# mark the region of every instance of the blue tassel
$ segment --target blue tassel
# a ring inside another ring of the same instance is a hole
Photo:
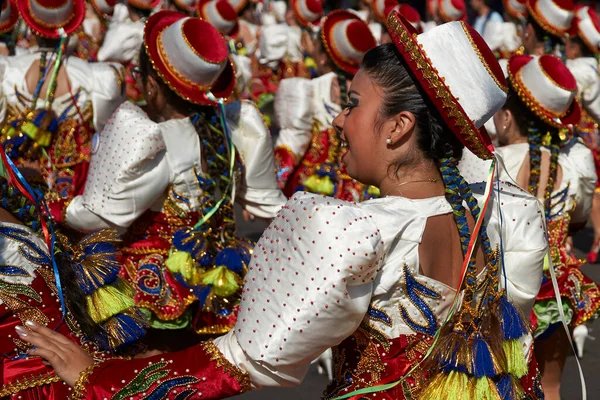
[[[116,341],[114,346],[116,349],[120,349],[129,345],[144,337],[146,332],[145,327],[139,318],[132,317],[130,314],[122,313],[111,318],[108,323],[110,327],[112,339]]]
[[[83,238],[80,242],[92,241],[92,243],[84,246],[82,251],[78,257],[73,262],[74,271],[78,284],[86,296],[90,295],[99,288],[116,280],[120,269],[120,265],[116,259],[116,246],[111,242],[93,242],[97,235],[101,237],[101,232],[90,234]],[[111,235],[106,240],[112,240],[115,238]]]
[[[496,384],[497,390],[499,395],[502,400],[518,400],[518,397],[515,392],[513,382],[509,375],[503,375],[500,379]]]
[[[199,230],[191,231],[192,230],[181,229],[175,232],[172,239],[173,246],[176,250],[190,253],[190,254],[194,260],[198,260],[202,257],[203,253],[207,253],[207,247],[208,245],[206,241],[202,229],[204,228],[200,226]]]
[[[473,340],[473,363],[471,367],[472,371],[471,372],[476,378],[489,377],[491,378],[497,375],[494,365],[494,360],[488,343],[480,337]]]
[[[523,320],[518,310],[510,303],[505,294],[500,298],[498,307],[499,307],[501,326],[503,334],[504,340],[511,340],[518,339],[527,333],[527,329]]]
[[[225,248],[217,255],[215,261],[215,265],[218,266],[224,265],[230,270],[234,272],[239,275],[243,274],[244,267],[243,260],[239,252],[232,248]]]

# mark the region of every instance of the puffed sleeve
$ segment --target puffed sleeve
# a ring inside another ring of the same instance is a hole
[[[113,22],[109,27],[105,35],[103,43],[98,52],[98,61],[112,61],[127,64],[131,62],[137,63],[137,59],[142,46],[143,41],[144,23],[141,21],[134,22],[126,20],[121,22]]]
[[[97,132],[101,132],[107,121],[119,105],[125,101],[125,79],[122,65],[114,63],[106,63],[98,62],[98,63],[89,63],[91,83],[91,99],[93,107],[94,117],[94,126]]]
[[[284,187],[289,177],[308,148],[312,137],[312,129],[315,111],[313,110],[312,101],[314,91],[310,80],[299,78],[289,78],[281,81],[276,95],[274,107],[277,124],[280,128],[279,135],[275,144],[275,156],[279,185]]]
[[[379,231],[373,219],[359,206],[331,198],[307,193],[297,193],[284,207],[262,236],[256,247],[245,281],[237,324],[229,334],[216,340],[215,344],[228,359],[248,372],[254,386],[286,386],[300,384],[310,363],[325,350],[338,344],[357,329],[367,311],[372,295],[373,283],[382,262],[383,244]]]
[[[242,101],[229,104],[226,110],[228,127],[231,133],[232,140],[242,159],[244,166],[244,172],[242,180],[237,188],[237,201],[247,210],[254,215],[264,218],[273,218],[287,200],[277,184],[274,160],[272,139],[260,112],[252,102]]]
[[[579,138],[570,142],[563,150],[567,154],[567,159],[572,165],[577,174],[578,182],[575,193],[575,208],[571,214],[571,225],[580,227],[585,224],[589,217],[591,210],[593,197],[596,184],[597,176],[595,168],[594,157],[592,153]]]
[[[125,102],[117,110],[108,122],[104,130],[94,140],[89,172],[83,194],[74,198],[66,209],[66,223],[73,228],[83,231],[90,231],[112,226],[123,232],[141,215],[153,205],[164,192],[170,183],[170,168],[165,155],[166,149],[160,126],[149,119],[140,108],[129,102]]]
[[[576,60],[567,60],[567,65],[577,82],[578,89],[582,105],[585,110],[596,122],[600,123],[600,81],[597,70],[590,65],[581,60],[574,59]]]
[[[547,246],[546,231],[542,204],[534,197],[527,192],[512,184],[501,182],[495,185],[493,196],[488,206],[487,225],[487,230],[491,243],[502,244],[503,254],[501,258],[503,267],[502,282],[505,286],[507,294],[512,303],[520,309],[523,315],[528,316],[531,311],[542,280],[544,258],[547,252]],[[475,184],[471,186],[474,194],[480,201],[483,197],[485,184]],[[497,208],[499,202],[502,208]]]

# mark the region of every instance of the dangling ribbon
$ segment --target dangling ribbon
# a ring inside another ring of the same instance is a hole
[[[471,260],[479,236],[478,234],[483,224],[488,205],[492,195],[495,172],[495,160],[493,160],[490,166],[488,177],[486,181],[486,186],[483,198],[484,200],[480,213],[477,219],[467,248],[467,252],[464,259],[461,273],[458,288],[454,297],[451,309],[449,311],[444,322],[437,331],[432,344],[422,359],[416,364],[400,379],[392,383],[365,388],[334,398],[333,400],[343,400],[354,396],[383,391],[391,389],[405,381],[413,372],[417,370],[420,366],[431,354],[440,337],[442,327],[448,323],[459,307],[460,293],[460,289],[463,285],[470,260]]]
[[[52,93],[55,88],[56,81],[60,68],[62,64],[62,58],[64,50],[66,43],[67,35],[63,28],[59,28],[58,31],[60,35],[60,41],[58,45],[58,51],[55,62],[53,71],[48,85],[45,99],[46,101],[45,108],[50,109],[53,100],[54,94]]]
[[[230,159],[229,164],[229,181],[225,190],[218,202],[194,225],[193,230],[197,229],[209,220],[216,212],[225,200],[227,194],[231,188],[233,183],[233,175],[235,164],[236,152],[235,147],[231,139],[229,131],[227,126],[225,105],[224,104],[225,100],[221,98],[217,98],[209,91],[207,94],[208,99],[218,104],[220,121],[224,131],[227,143],[229,147]]]

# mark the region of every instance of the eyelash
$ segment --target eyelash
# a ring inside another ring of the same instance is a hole
[[[354,108],[359,104],[355,102],[348,102],[342,106],[344,110],[349,109],[347,110],[352,110]]]

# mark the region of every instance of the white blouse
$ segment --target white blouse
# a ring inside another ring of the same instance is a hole
[[[453,212],[444,196],[415,200],[399,197],[388,197],[355,204],[307,193],[297,193],[282,209],[256,246],[245,282],[237,324],[232,331],[214,341],[227,359],[249,373],[255,386],[287,386],[297,384],[302,380],[311,361],[328,348],[337,345],[356,330],[363,321],[390,339],[420,333],[435,334],[451,306],[456,291],[444,284],[420,273],[418,249],[428,218]],[[542,208],[538,200],[516,186],[501,184],[495,191],[486,215],[487,229],[492,246],[498,245],[502,234],[504,253],[504,271],[509,299],[527,316],[530,312],[541,284],[543,261],[547,248]],[[472,186],[475,196],[480,200],[485,187],[481,184]],[[501,204],[502,224],[497,205]]]
[[[124,85],[122,66],[110,63],[89,63],[76,57],[68,57],[64,62],[71,86],[71,90],[76,99],[77,106],[82,113],[90,103],[93,109],[93,124],[97,131],[102,130],[106,121],[118,106],[125,100]],[[16,112],[23,111],[30,107],[33,95],[29,92],[26,81],[26,75],[33,62],[40,59],[40,52],[18,56],[0,57],[0,67],[5,69],[2,89],[9,107],[16,107]],[[71,93],[67,93],[54,99],[52,107],[58,116],[66,112],[69,117],[79,118],[77,109],[73,105]],[[43,108],[46,101],[42,99],[46,93],[42,93],[37,103],[37,108]],[[4,110],[2,117],[6,117],[6,110]]]
[[[83,231],[90,231],[106,227],[114,227],[123,232],[147,210],[162,211],[167,189],[171,185],[176,193],[187,200],[177,204],[187,212],[197,211],[200,207],[203,192],[196,174],[203,176],[199,135],[189,118],[158,123],[151,121],[142,109],[130,102],[125,102],[118,108],[101,133],[94,138],[92,146],[92,156],[84,193],[71,201],[66,211],[66,221],[71,227]],[[232,139],[244,163],[244,178],[236,185],[238,200],[248,211],[259,217],[272,218],[286,201],[285,197],[278,187],[276,180],[271,138],[258,110],[250,102],[237,102],[227,106],[227,120]]]

